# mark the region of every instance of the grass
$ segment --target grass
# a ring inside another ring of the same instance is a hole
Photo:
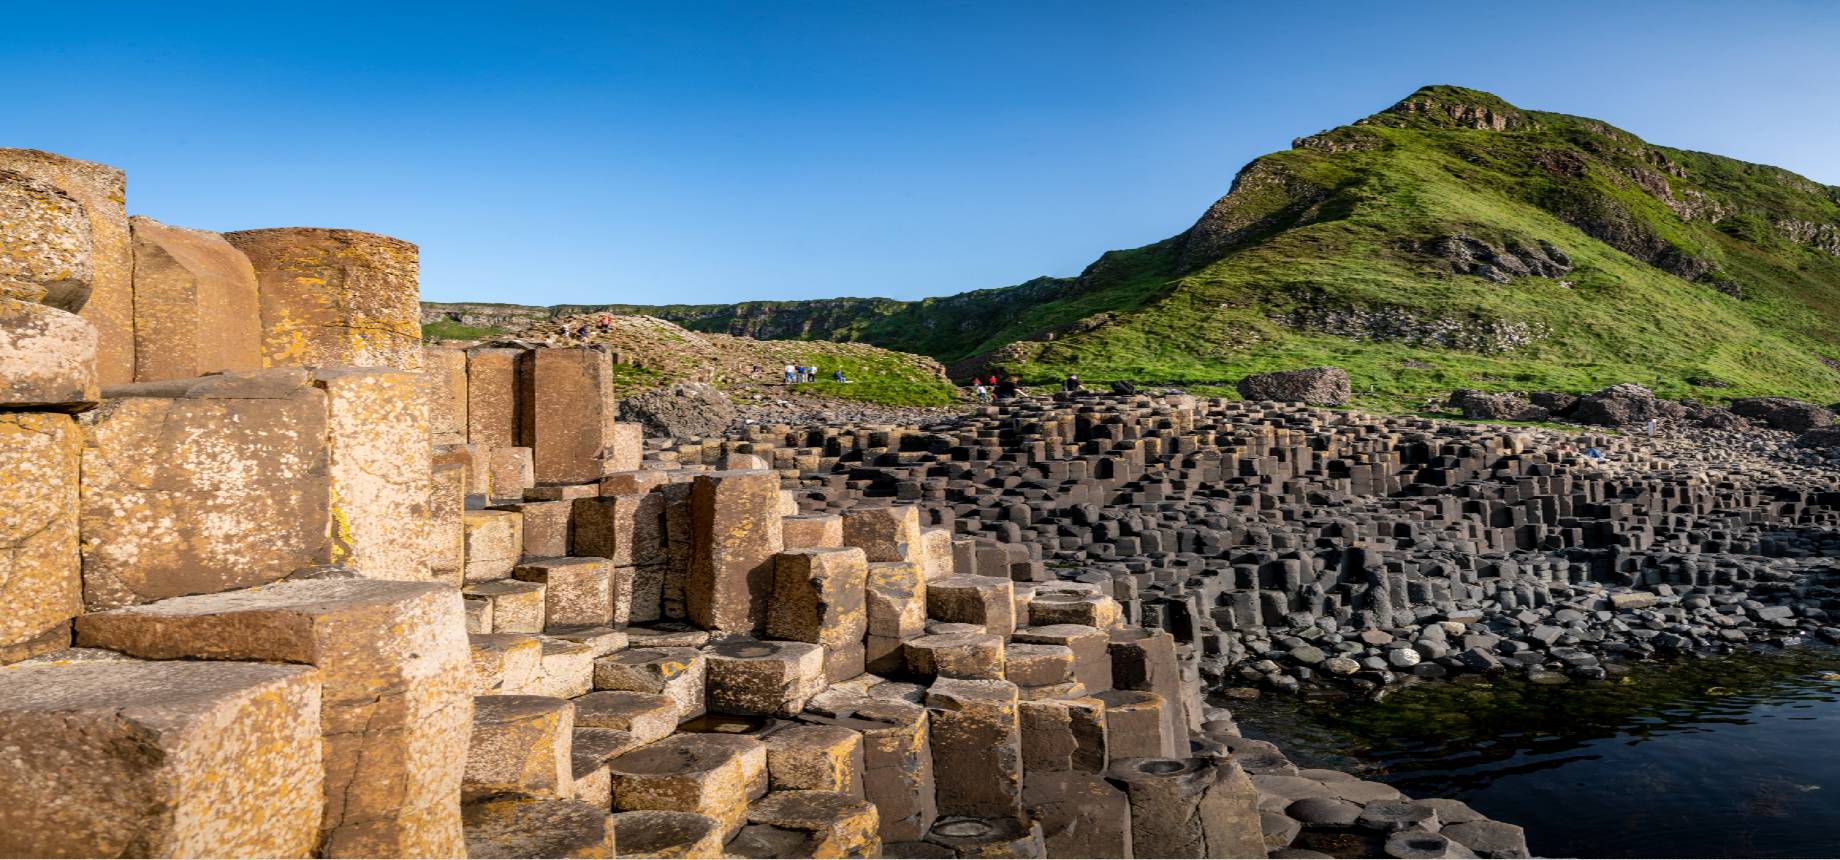
[[[955,386],[924,373],[920,368],[896,355],[884,354],[846,355],[828,354],[821,350],[811,350],[793,363],[819,368],[819,382],[795,384],[792,389],[795,393],[848,399],[893,406],[946,406],[957,400],[959,393]],[[840,368],[850,383],[831,382],[831,374]]]
[[[471,326],[450,320],[439,320],[422,324],[421,328],[423,341],[450,340],[481,340],[508,333],[505,329],[491,326]]]

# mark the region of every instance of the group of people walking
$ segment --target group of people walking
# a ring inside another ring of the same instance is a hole
[[[819,369],[815,366],[794,365],[788,364],[783,369],[783,381],[787,384],[818,382]],[[831,376],[831,381],[843,383],[851,382],[839,368]]]
[[[1002,400],[1020,396],[1022,392],[1019,379],[1013,375],[1000,380],[997,375],[993,374],[988,377],[974,377],[972,381],[973,392],[977,400],[985,402],[995,399]],[[1077,393],[1083,391],[1083,384],[1078,375],[1070,375],[1061,382],[1060,391],[1067,393]]]

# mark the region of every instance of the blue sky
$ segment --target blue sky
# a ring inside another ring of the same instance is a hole
[[[9,7],[0,37],[0,145],[37,147],[127,169],[130,210],[174,224],[222,230],[281,225],[345,226],[388,233],[421,245],[424,299],[522,302],[705,302],[854,295],[918,298],[1077,272],[1105,249],[1140,246],[1184,230],[1250,158],[1383,108],[1425,82],[1488,89],[1521,106],[1600,117],[1654,141],[1784,166],[1833,185],[1840,175],[1840,4],[1822,2],[1264,3],[582,3],[156,4],[34,4]]]

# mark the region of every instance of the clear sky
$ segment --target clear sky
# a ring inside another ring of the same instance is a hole
[[[1154,242],[1186,228],[1246,161],[1304,135],[1378,111],[1427,82],[1485,88],[1520,106],[1599,117],[1654,141],[1783,166],[1840,185],[1840,5],[1822,0],[1725,2],[1112,2],[390,3],[14,3],[0,17],[0,145],[34,147],[120,166],[129,174],[129,211],[190,227],[343,226],[388,233],[421,245],[424,299],[522,302],[706,302],[855,295],[918,298],[1076,273],[1102,251]]]

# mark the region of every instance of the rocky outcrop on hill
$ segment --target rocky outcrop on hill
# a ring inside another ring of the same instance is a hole
[[[1808,402],[1782,397],[1737,398],[1730,405],[1730,411],[1738,416],[1758,420],[1774,429],[1798,433],[1834,424],[1835,415],[1831,410]]]
[[[1448,262],[1452,272],[1471,275],[1498,283],[1509,283],[1516,277],[1531,276],[1557,278],[1571,271],[1573,267],[1570,258],[1552,243],[1543,241],[1531,246],[1514,241],[1500,246],[1469,236],[1458,234],[1424,240],[1415,246],[1418,251]]]
[[[647,437],[682,439],[716,436],[727,431],[738,415],[735,405],[726,394],[714,386],[702,383],[686,382],[653,389],[621,399],[619,407],[619,420],[641,423]]]
[[[1305,369],[1256,374],[1244,378],[1237,385],[1238,393],[1247,400],[1289,402],[1323,406],[1338,406],[1348,404],[1351,394],[1351,384],[1346,371],[1337,367],[1326,366]]]
[[[1508,420],[1543,421],[1552,418],[1552,413],[1547,409],[1515,394],[1469,390],[1459,390],[1451,394],[1450,405],[1460,411],[1465,418],[1476,420]]]
[[[1571,416],[1577,423],[1600,426],[1613,427],[1642,423],[1662,415],[1664,408],[1651,390],[1643,386],[1631,383],[1621,383],[1604,389],[1580,399]]]

